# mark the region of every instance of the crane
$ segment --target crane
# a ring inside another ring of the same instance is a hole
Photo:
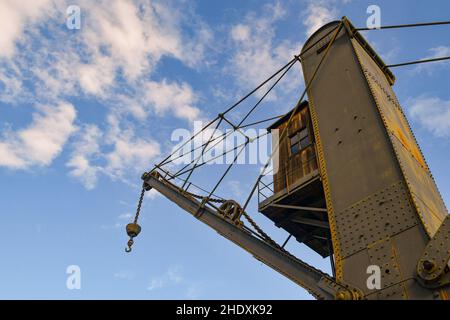
[[[250,112],[254,111],[266,95],[296,62],[301,62],[306,87],[294,108],[275,122],[268,130],[280,130],[269,158],[243,206],[234,200],[216,197],[214,193],[235,162],[238,154],[213,189],[201,195],[188,191],[188,182],[193,171],[202,165],[197,158],[190,169],[183,168],[174,174],[163,167],[170,162],[169,157],[142,175],[143,187],[135,220],[126,227],[130,238],[127,251],[131,251],[133,240],[141,231],[137,221],[145,191],[154,189],[188,213],[265,264],[305,289],[317,299],[357,300],[362,299],[447,299],[450,291],[450,220],[447,210],[428,167],[392,88],[396,77],[347,17],[320,27],[306,42],[300,54],[257,88],[261,88],[277,75],[282,74]],[[329,256],[333,264],[333,275],[326,274],[291,254],[267,235],[248,214],[248,203],[256,191],[259,197],[262,189],[270,189],[272,193],[259,201],[258,210],[277,225],[324,257]],[[367,285],[367,269],[375,265],[381,272],[381,287],[374,288]],[[238,105],[239,101],[207,125],[229,123],[235,131],[241,129],[243,121],[236,125],[226,117],[226,113]],[[266,182],[267,168],[275,156],[281,164],[281,169]],[[175,181],[182,174],[188,174],[181,187]],[[213,140],[212,136],[202,147],[202,155]],[[248,136],[243,149],[251,142]]]

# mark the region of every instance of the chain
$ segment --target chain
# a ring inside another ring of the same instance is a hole
[[[247,213],[243,212],[242,214],[246,219],[252,226],[263,238],[267,243],[275,247],[281,251],[295,261],[299,261],[298,258],[293,255],[288,251],[281,246],[274,240],[263,231],[256,223]],[[328,283],[334,287],[339,288],[345,290],[346,288],[345,286],[337,282],[333,279],[330,279],[329,276],[322,271],[308,264],[304,263],[305,267],[306,268],[315,273],[320,273]],[[307,291],[318,299],[324,299],[323,295],[317,291],[311,288],[308,288],[304,283],[303,285],[307,290]]]
[[[136,212],[134,222],[136,224],[138,220],[140,213],[143,200],[145,192],[145,186],[143,185],[140,196],[138,203]]]
[[[140,232],[141,228],[137,223],[140,213],[143,200],[145,192],[145,183],[142,188],[138,203],[134,220],[134,222],[127,225],[126,229],[127,233],[130,237],[130,238],[127,244],[128,246],[129,247],[124,250],[127,252],[131,252],[131,248],[134,243],[133,238],[137,236]]]
[[[254,220],[245,212],[242,212],[242,214],[246,219],[252,226],[257,232],[261,236],[262,236],[265,241],[284,252],[289,253],[283,248],[274,240],[258,226]]]
[[[243,211],[242,214],[254,229],[262,238],[265,242],[282,252],[292,259],[298,262],[299,260],[293,255],[285,249],[274,240],[266,233],[258,225],[247,213]],[[206,201],[218,203],[224,203],[226,200],[218,198],[210,198],[187,191],[177,186],[174,186],[178,191],[195,198],[200,199]],[[304,263],[306,268],[310,270],[315,273],[319,273],[330,283],[335,286],[346,289],[344,288],[346,287],[338,283],[332,279],[329,279],[329,276],[318,269],[308,264]],[[135,217],[134,222],[136,224],[139,216],[145,192],[145,186],[143,186],[138,203]],[[324,298],[320,293],[313,289],[308,287],[303,284],[308,291],[314,296],[319,299],[323,299]],[[133,240],[131,237],[128,243],[129,248],[125,251],[130,252],[133,244]]]
[[[246,219],[263,239],[270,244],[279,249],[285,252],[288,252],[283,248],[258,226],[254,220],[245,212],[242,212],[242,214]],[[205,199],[205,197],[200,195],[195,194],[187,191],[184,191],[184,193],[198,199]],[[218,203],[223,203],[227,200],[222,199],[212,198],[208,198],[208,201]]]
[[[193,193],[180,188],[179,188],[181,192],[182,192],[194,198],[203,200],[203,199],[207,198],[198,194]],[[214,198],[208,198],[208,201],[218,203],[224,203],[225,201],[224,199]]]
[[[257,232],[266,242],[279,249],[286,253],[288,253],[286,250],[275,241],[257,225],[255,221],[245,212],[241,213]],[[191,192],[189,192],[183,189],[179,188],[181,192],[183,192],[186,194],[198,199],[205,199],[205,197]],[[218,203],[223,203],[227,200],[215,198],[208,198],[207,201]],[[140,207],[141,206],[138,206],[138,211]]]
[[[245,212],[242,212],[242,214],[262,238],[268,243],[286,253],[288,253],[286,250],[275,241],[257,225],[255,221]],[[181,192],[182,192],[195,198],[200,199],[205,199],[205,197],[191,192],[189,192],[183,189],[179,188]],[[218,203],[223,203],[227,200],[215,198],[208,198],[207,201]],[[140,208],[140,206],[138,206],[138,211]],[[142,200],[142,195],[141,198]]]

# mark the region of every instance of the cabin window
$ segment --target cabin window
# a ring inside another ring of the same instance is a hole
[[[311,141],[308,132],[308,128],[305,126],[298,131],[294,134],[290,136],[290,150],[291,156],[298,154],[300,151],[308,147],[311,143]]]

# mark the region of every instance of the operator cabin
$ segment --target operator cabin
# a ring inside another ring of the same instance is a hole
[[[270,184],[262,182],[259,186],[259,211],[275,223],[275,225],[285,230],[299,242],[305,244],[323,257],[331,256],[332,252],[331,238],[323,188],[318,167],[314,137],[308,102],[304,101],[297,109],[292,119],[289,123],[293,110],[267,128],[272,134],[273,139],[278,139],[279,146],[278,155],[275,151],[276,146],[275,142],[272,147],[274,154],[279,159],[274,159],[278,168],[273,176],[273,180]],[[280,135],[287,126],[287,132],[281,140]],[[274,130],[279,130],[276,135]]]

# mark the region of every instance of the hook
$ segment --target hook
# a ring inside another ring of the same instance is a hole
[[[130,252],[132,251],[132,248],[131,248],[134,242],[130,236],[130,239],[127,244],[128,246],[128,248],[125,248],[125,252],[129,253]]]

